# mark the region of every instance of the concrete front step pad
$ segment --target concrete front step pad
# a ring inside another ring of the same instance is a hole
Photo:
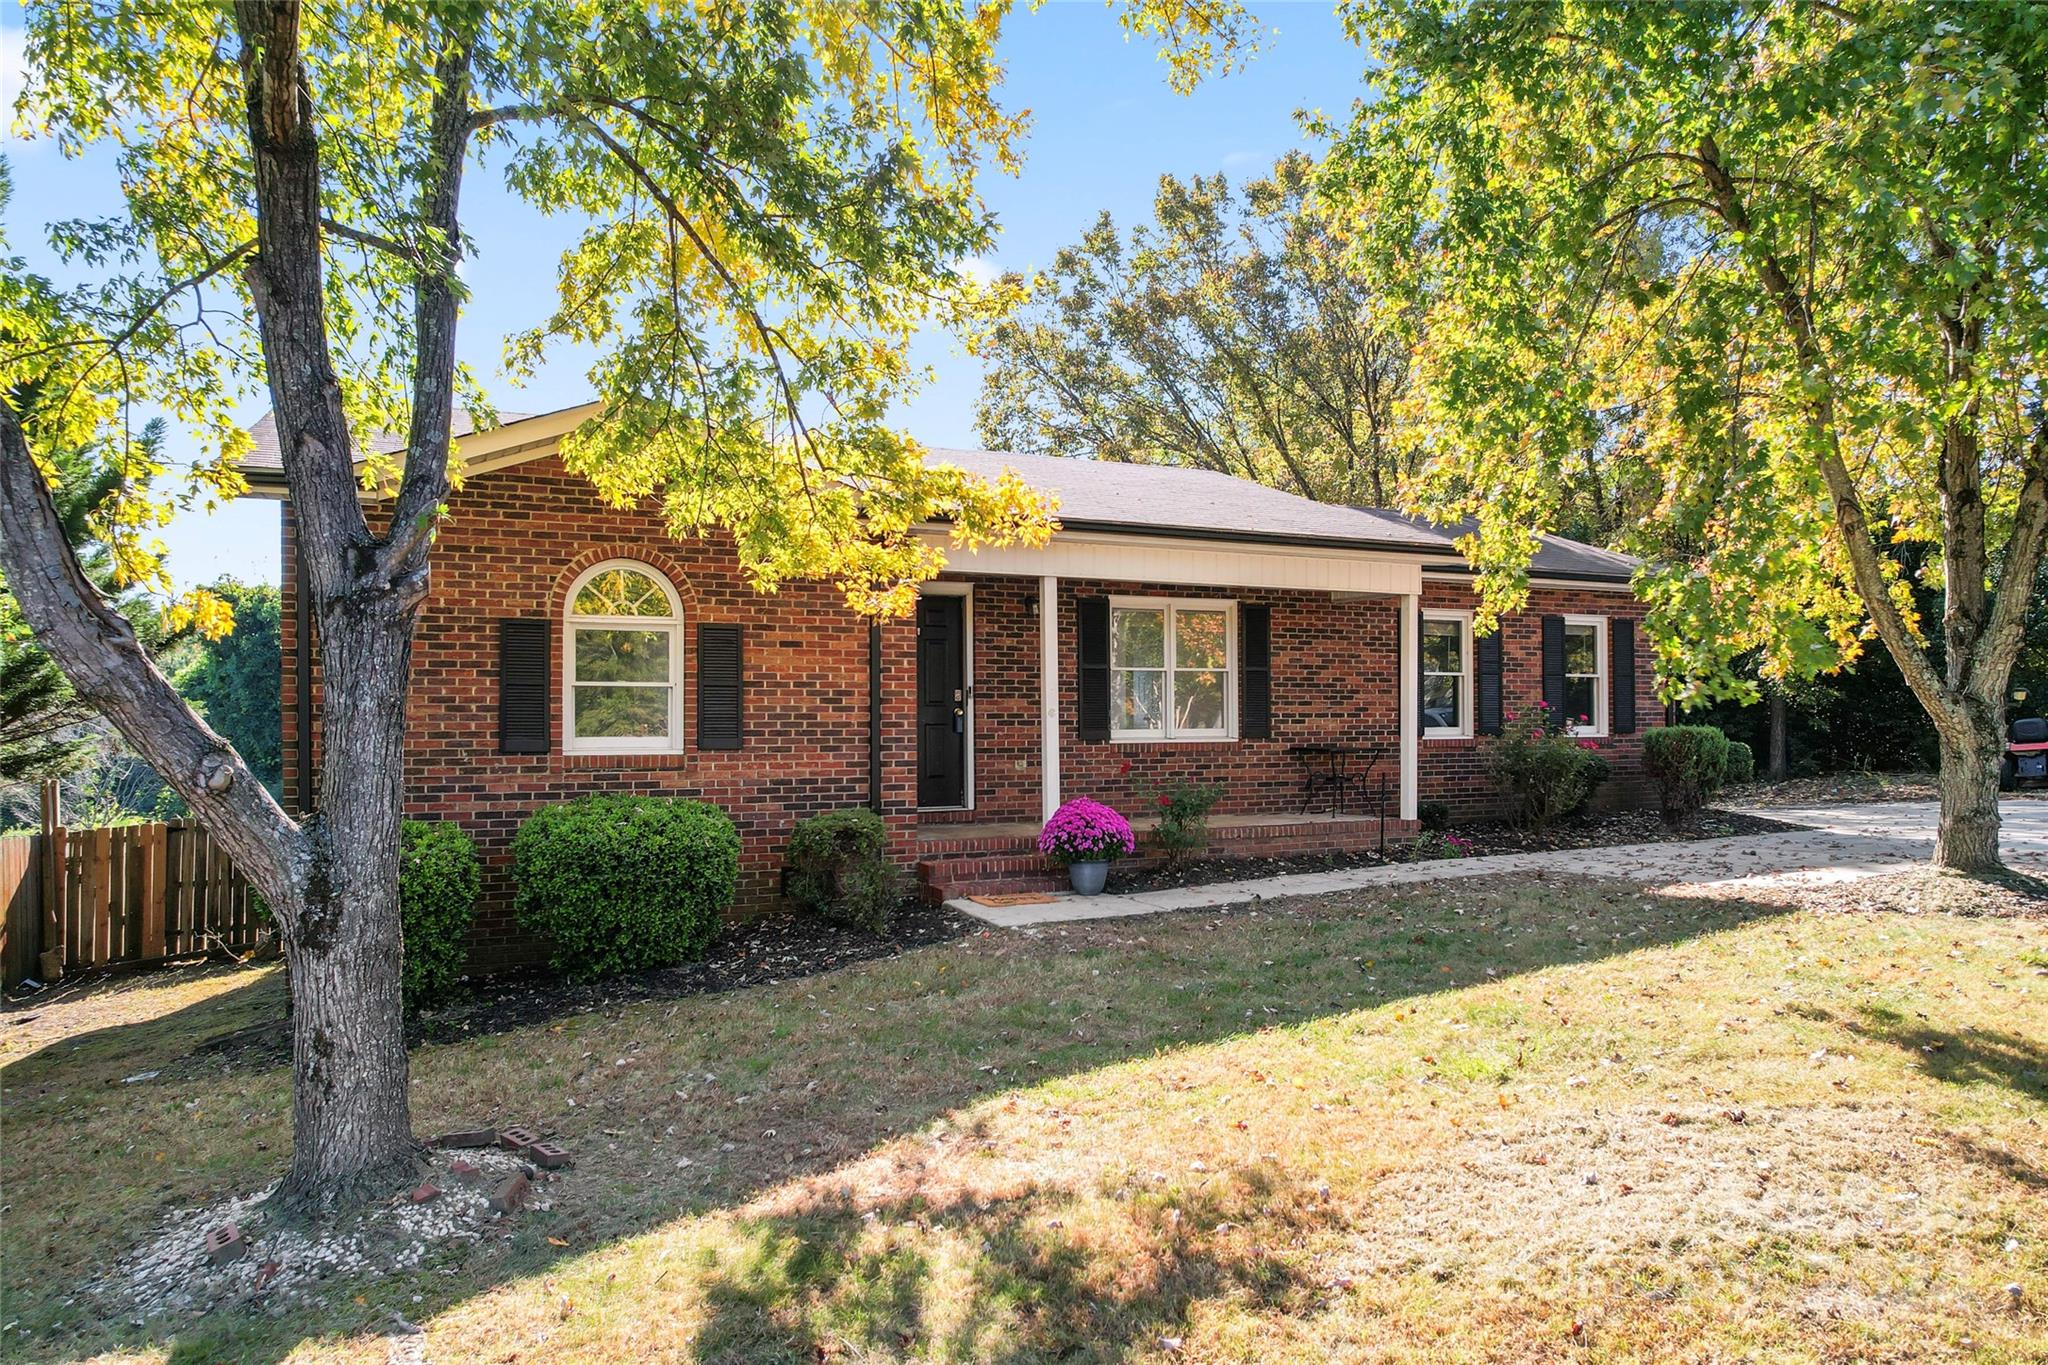
[[[930,903],[977,895],[1066,889],[1067,872],[1033,851],[1009,853],[980,852],[926,853],[917,863],[917,877],[922,897]],[[1380,833],[1378,821],[1334,823],[1327,821],[1214,828],[1203,857],[1211,859],[1248,858],[1368,850],[1379,846]],[[1418,830],[1414,822],[1387,821],[1385,838],[1390,847],[1413,837]],[[1118,861],[1117,868],[1128,871],[1156,867],[1159,857],[1149,854]]]
[[[1373,818],[1304,817],[1250,823],[1213,825],[1208,832],[1209,855],[1251,855],[1263,851],[1354,850],[1376,847],[1381,835],[1381,822]],[[918,854],[921,860],[1036,856],[1036,835],[977,832],[973,825],[925,827],[918,839]],[[1419,825],[1390,818],[1384,823],[1387,840],[1412,837]],[[1149,830],[1141,826],[1138,831],[1140,849],[1149,854]]]

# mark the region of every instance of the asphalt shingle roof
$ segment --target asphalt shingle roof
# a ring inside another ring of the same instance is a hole
[[[282,472],[281,454],[273,412],[267,412],[249,428],[253,449],[241,464],[244,471],[257,474]],[[395,433],[375,433],[365,442],[375,453],[388,454],[404,448],[406,438]],[[475,431],[474,418],[467,411],[456,411],[451,424],[451,436],[458,439]],[[499,425],[506,425],[523,420],[534,414],[507,412],[498,413]]]
[[[1628,582],[1642,563],[1633,556],[1604,549],[1571,539],[1546,534],[1539,536],[1539,545],[1530,565],[1531,575]],[[1466,517],[1454,523],[1438,523],[1392,511],[1382,511],[1378,514],[1438,532],[1451,540],[1477,530],[1477,518]]]
[[[1363,548],[1392,548],[1448,556],[1456,553],[1447,534],[1384,512],[1323,503],[1222,474],[1199,469],[1004,452],[931,448],[928,458],[988,477],[1010,468],[1035,488],[1058,493],[1061,525],[1076,529],[1107,529],[1279,543],[1353,544]]]
[[[1438,524],[1390,510],[1323,503],[1219,473],[1186,467],[1060,457],[1017,452],[931,448],[928,458],[991,478],[1010,468],[1032,486],[1058,494],[1061,525],[1074,530],[1106,530],[1255,543],[1315,545],[1397,550],[1445,559],[1447,569],[1462,565],[1453,541],[1475,523]],[[1545,535],[1530,567],[1535,575],[1626,583],[1640,564],[1634,558],[1563,538]],[[282,471],[274,418],[268,412],[250,428],[253,448],[243,468],[260,479]],[[402,449],[403,437],[381,432],[368,442],[380,454]],[[469,413],[457,412],[452,433],[459,438],[475,430]],[[526,420],[531,414],[500,412],[501,425]]]

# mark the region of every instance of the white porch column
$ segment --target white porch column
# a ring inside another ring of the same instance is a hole
[[[1042,576],[1039,580],[1040,657],[1041,673],[1041,797],[1042,819],[1049,819],[1059,807],[1061,800],[1059,717],[1060,680],[1058,640],[1058,577]]]
[[[1401,594],[1395,598],[1399,613],[1398,680],[1399,714],[1399,819],[1409,822],[1418,818],[1418,766],[1420,731],[1420,594]]]

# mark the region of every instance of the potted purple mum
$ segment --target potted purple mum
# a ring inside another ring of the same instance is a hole
[[[1045,824],[1037,844],[1041,853],[1067,866],[1074,891],[1086,895],[1100,894],[1105,885],[1110,861],[1135,852],[1135,839],[1128,820],[1109,806],[1082,797],[1065,802]]]

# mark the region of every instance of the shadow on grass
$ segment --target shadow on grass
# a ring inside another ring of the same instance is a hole
[[[10,1059],[0,1069],[0,1083],[11,1090],[50,1083],[71,1084],[80,1073],[104,1066],[132,1072],[202,1058],[212,1044],[259,1029],[283,1035],[288,1001],[281,969],[188,964],[115,974],[89,982],[77,993],[58,986],[62,999],[27,999],[0,1019],[7,1023],[26,1014],[58,1007],[81,1012],[93,1008],[94,1001],[183,984],[179,974],[197,970],[245,975],[247,979],[166,1014],[123,1020],[56,1037],[35,1050]]]
[[[1269,1309],[1314,1292],[1298,1269],[1252,1245],[1197,1234],[1257,1222],[1280,1241],[1291,1241],[1338,1221],[1333,1212],[1288,1201],[1276,1171],[1255,1167],[1236,1171],[1218,1189],[1177,1189],[1171,1197],[1140,1195],[1135,1214],[1148,1240],[1104,1282],[1080,1233],[1066,1230],[1058,1217],[1065,1191],[1034,1188],[986,1204],[908,1199],[862,1208],[841,1197],[821,1199],[793,1216],[747,1220],[744,1251],[706,1277],[704,1327],[692,1345],[695,1357],[706,1360],[888,1358],[914,1346],[939,1358],[987,1361],[1113,1359],[1179,1334],[1194,1303],[1226,1296]],[[969,1268],[935,1266],[927,1255],[892,1245],[889,1228],[914,1223],[921,1233],[979,1253],[958,1258]]]
[[[180,1360],[276,1360],[306,1341],[380,1332],[393,1313],[423,1322],[501,1284],[554,1272],[563,1261],[676,1222],[741,1209],[763,1193],[829,1174],[864,1153],[995,1094],[1128,1061],[1568,964],[1585,964],[1725,931],[1790,912],[1785,905],[1664,898],[1621,882],[1542,877],[1464,880],[1283,905],[1151,917],[986,936],[765,989],[641,1005],[583,1021],[588,1030],[655,1028],[669,1076],[714,1070],[757,1086],[744,1106],[626,1113],[632,1103],[664,1104],[627,1071],[595,1073],[601,1089],[561,1116],[561,1137],[584,1157],[549,1212],[525,1215],[463,1257],[346,1288],[275,1318],[248,1306],[138,1328],[104,1320],[34,1342],[41,1359],[153,1344]],[[977,1282],[951,1300],[967,1305],[942,1334],[973,1358],[1118,1356],[1175,1332],[1191,1303],[1224,1292],[1276,1298],[1304,1291],[1253,1248],[1240,1257],[1161,1255],[1124,1267],[1109,1287],[1082,1279],[1085,1256],[1043,1212],[1056,1193],[1032,1189],[984,1206],[933,1206],[916,1199],[857,1208],[844,1197],[815,1193],[791,1213],[735,1220],[754,1250],[728,1264],[695,1267],[708,1319],[694,1353],[705,1359],[814,1358],[827,1336],[892,1354],[909,1338],[928,1342],[924,1287],[936,1268],[870,1235],[877,1219],[955,1228],[981,1248]],[[463,1069],[525,1066],[490,1074],[501,1116],[549,1111],[566,1077],[535,1068],[552,1027],[496,1040],[494,1053],[464,1042]],[[1213,1223],[1274,1219],[1255,1167],[1210,1196],[1181,1192],[1180,1217]],[[686,1173],[640,1155],[605,1157],[605,1136],[657,1146],[662,1119],[680,1114],[698,1151],[735,1150]],[[150,1026],[160,1034],[209,1032],[223,1013],[252,1006],[239,991]],[[859,1027],[793,1028],[790,1019],[826,999]],[[11,1299],[37,1278],[40,1255],[10,1255]],[[247,1154],[248,1189],[266,1180],[277,1159]],[[130,1212],[131,1239],[154,1221],[155,1205]],[[24,1322],[47,1323],[66,1311],[22,1312]],[[236,1133],[212,1131],[192,1140],[234,1144]],[[591,1040],[583,1057],[621,1044]]]
[[[1995,1030],[1950,1031],[1908,1019],[1898,1011],[1880,1004],[1861,1008],[1866,1033],[1912,1054],[1920,1069],[1937,1080],[1961,1086],[1985,1084],[1999,1085],[2029,1099],[2048,1103],[2048,1046],[2037,1040]]]

